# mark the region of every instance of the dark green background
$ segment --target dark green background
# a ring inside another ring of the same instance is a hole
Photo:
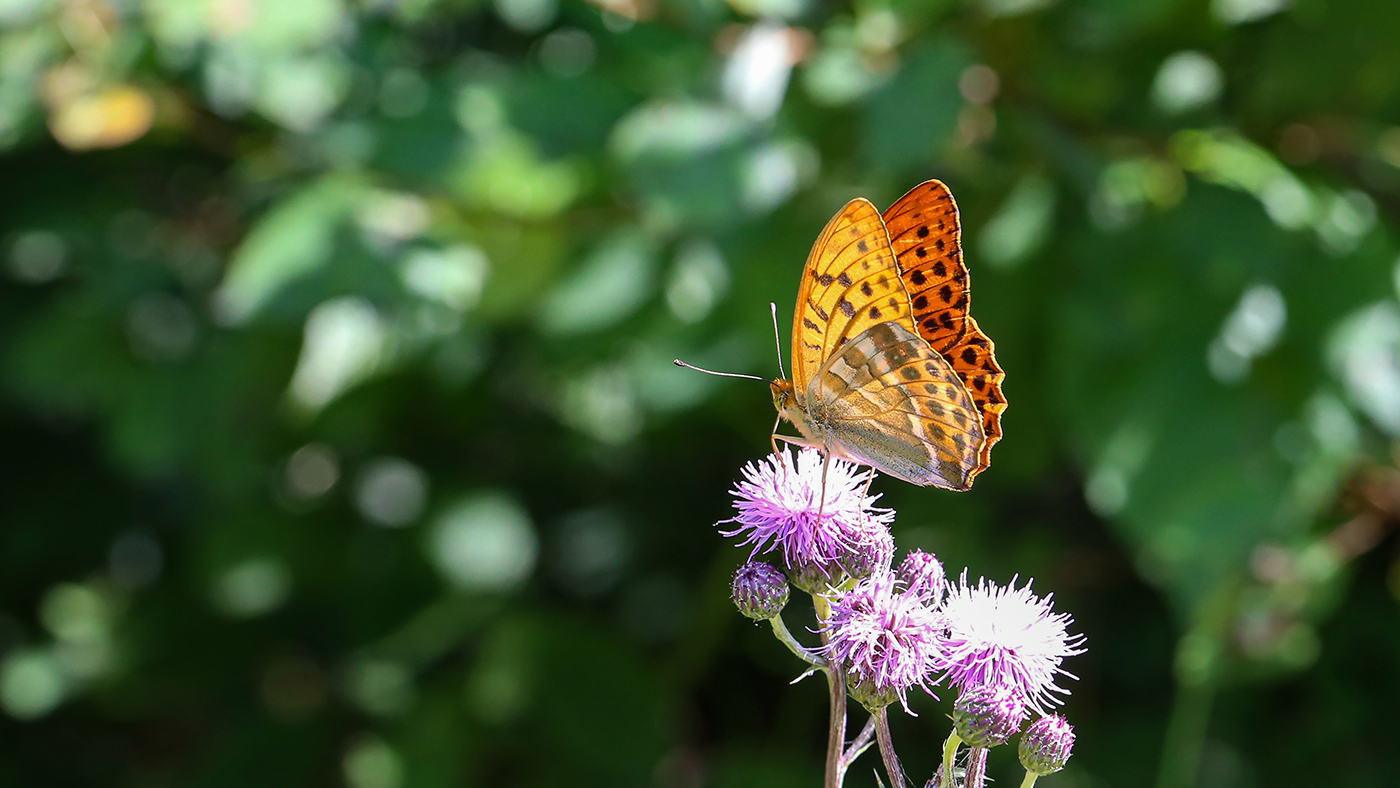
[[[926,177],[947,181],[961,205],[976,317],[996,343],[1010,405],[992,466],[966,495],[879,481],[901,549],[918,546],[1000,583],[1031,576],[1088,638],[1065,711],[1079,734],[1074,759],[1046,786],[1396,785],[1394,708],[1400,700],[1400,579],[1389,512],[1400,503],[1389,441],[1400,432],[1400,333],[1395,216],[1400,203],[1400,17],[1391,1],[1108,0],[826,3],[815,0],[618,0],[609,6],[538,0],[0,0],[0,782],[44,786],[813,786],[820,780],[826,694],[770,636],[733,612],[726,583],[743,554],[715,533],[741,465],[766,453],[770,398],[761,384],[713,379],[669,366],[672,357],[726,370],[775,375],[768,301],[787,325],[802,258],[828,216],[855,195],[884,206]],[[920,697],[893,730],[910,772],[927,776],[947,728],[947,703]],[[1009,747],[992,752],[991,777],[1020,782]],[[742,62],[771,63],[766,100]],[[865,757],[848,784],[873,786],[874,757]],[[808,605],[793,604],[790,626],[809,626]]]

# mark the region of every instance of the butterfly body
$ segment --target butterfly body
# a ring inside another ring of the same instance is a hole
[[[933,247],[923,243],[941,220],[945,237],[949,215],[923,211],[943,206],[930,198],[942,196],[952,203],[942,184],[932,181],[917,187],[894,206],[910,263],[905,271],[881,214],[865,199],[852,200],[829,222],[808,257],[799,291],[793,331],[793,380],[775,379],[771,385],[775,408],[798,429],[808,443],[832,455],[864,464],[913,484],[965,491],[985,465],[990,435],[985,406],[991,395],[1003,409],[998,376],[976,364],[995,366],[990,343],[966,314],[966,270],[961,268],[960,248],[939,266],[923,265]],[[957,359],[969,339],[979,342],[976,357],[965,363]],[[939,236],[940,252],[957,245],[956,211],[953,207],[951,243]],[[980,381],[985,397],[977,401],[968,389],[973,379]],[[935,278],[939,269],[948,274],[942,283]],[[931,333],[945,346],[940,348],[930,342]],[[911,299],[910,287],[920,294]]]

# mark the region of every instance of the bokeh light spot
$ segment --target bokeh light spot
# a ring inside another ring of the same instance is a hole
[[[1217,99],[1223,90],[1224,76],[1219,66],[1209,57],[1203,53],[1195,51],[1182,51],[1169,56],[1159,68],[1153,84],[1153,99],[1159,109],[1169,114],[1177,114],[1201,107]]]
[[[538,553],[538,539],[528,513],[515,500],[500,493],[485,493],[456,502],[435,519],[429,540],[429,557],[448,581],[461,589],[485,591],[505,591],[523,583],[534,569]]]
[[[291,572],[284,562],[279,559],[268,557],[247,559],[227,569],[217,576],[213,590],[213,601],[216,609],[228,616],[235,618],[252,618],[271,612],[282,605],[290,595],[292,584]]]
[[[340,478],[340,463],[338,455],[329,447],[323,444],[311,443],[300,448],[290,456],[285,467],[284,480],[287,491],[294,497],[300,500],[311,500],[328,493]]]
[[[67,247],[61,235],[47,230],[32,230],[20,234],[11,245],[8,261],[8,270],[12,277],[19,281],[31,284],[40,284],[51,281],[62,275],[66,268]]]
[[[64,680],[58,663],[49,652],[38,650],[17,650],[8,655],[0,666],[0,705],[9,716],[21,720],[32,720],[47,715],[61,703],[65,692]]]
[[[394,457],[383,457],[370,461],[362,471],[355,490],[355,501],[360,514],[373,523],[387,527],[402,527],[410,524],[419,518],[427,502],[428,488],[427,474],[419,467],[403,459]]]
[[[404,783],[404,766],[401,756],[383,740],[374,736],[364,736],[353,742],[346,751],[342,765],[347,785],[351,788],[400,788]]]

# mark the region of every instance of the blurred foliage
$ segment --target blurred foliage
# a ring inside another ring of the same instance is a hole
[[[1391,709],[1400,701],[1400,569],[1391,532],[1400,495],[1391,442],[1400,435],[1400,239],[1400,20],[1389,0],[862,0],[853,4],[781,0],[0,0],[0,464],[0,780],[10,785],[800,786],[818,783],[826,702],[818,682],[788,686],[797,665],[730,608],[727,577],[743,556],[715,534],[739,465],[766,452],[770,397],[760,386],[675,370],[670,359],[771,376],[775,370],[766,303],[790,310],[800,261],[824,221],[847,199],[863,194],[883,207],[925,177],[948,181],[961,205],[978,321],[996,341],[1010,403],[992,468],[967,495],[878,482],[899,515],[895,538],[999,581],[1032,574],[1089,637],[1066,712],[1080,733],[1075,759],[1047,785],[1274,786],[1321,774],[1335,786],[1396,785]],[[911,774],[932,769],[948,708],[925,697],[894,729]],[[993,752],[991,775],[1015,780],[1011,753]],[[875,784],[858,764],[851,785]]]

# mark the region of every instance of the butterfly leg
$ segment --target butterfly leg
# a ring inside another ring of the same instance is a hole
[[[876,470],[874,466],[870,466],[870,472],[866,482],[862,496],[862,500],[868,496],[870,488],[876,475]]]
[[[863,518],[868,519],[869,513],[866,509],[864,503],[869,494],[869,491],[876,474],[876,470],[874,466],[870,466],[870,472],[867,478],[861,497],[861,510]]]
[[[822,480],[817,521],[819,527],[824,511],[825,494],[827,475],[827,471],[829,467],[831,456],[831,451],[824,452],[824,458],[822,470]]]
[[[783,441],[784,443],[800,447],[815,449],[820,451],[825,449],[825,445],[818,443],[809,441],[805,438],[788,436],[779,434],[775,434],[771,437],[778,441]]]

